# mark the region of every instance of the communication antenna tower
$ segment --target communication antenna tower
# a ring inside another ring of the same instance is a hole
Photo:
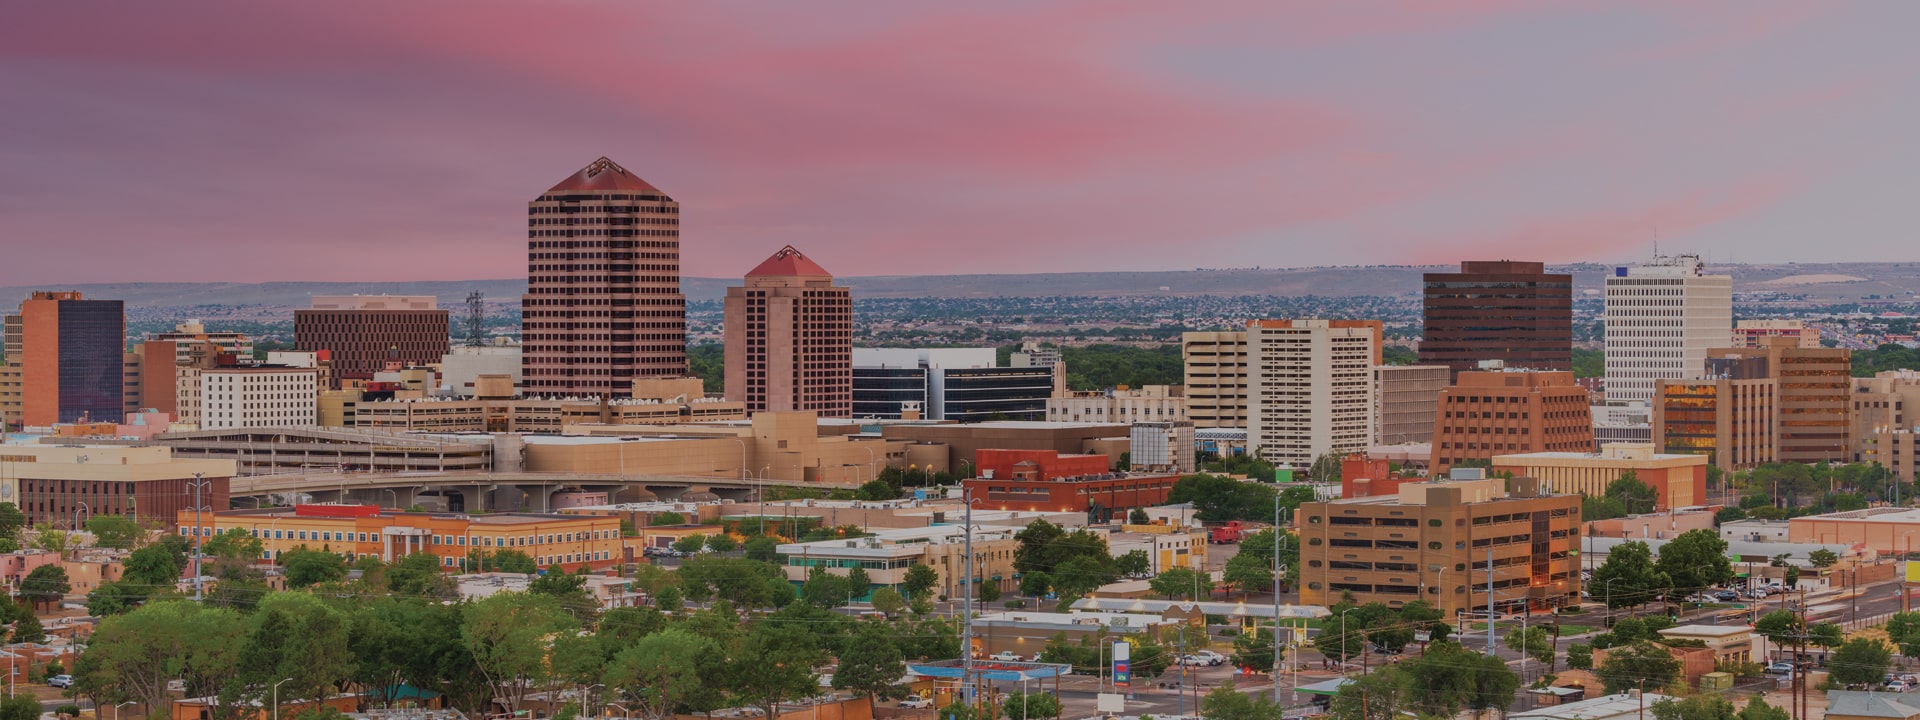
[[[469,294],[466,300],[468,311],[466,322],[466,345],[473,347],[478,347],[484,345],[484,316],[483,293],[476,291]]]

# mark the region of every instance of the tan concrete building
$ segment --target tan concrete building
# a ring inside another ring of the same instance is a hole
[[[24,371],[23,367],[24,325],[23,316],[16,314],[8,314],[0,319],[0,429],[15,430],[23,427],[24,411]]]
[[[345,377],[364,378],[387,367],[391,362],[406,365],[426,365],[438,362],[449,351],[449,311],[437,308],[437,297],[430,296],[352,295],[348,296],[313,296],[310,308],[295,310],[295,348],[302,352],[328,351],[337,380]]]
[[[1381,602],[1396,607],[1417,599],[1426,600],[1450,616],[1467,609],[1485,611],[1490,601],[1499,610],[1508,611],[1528,606],[1539,609],[1579,604],[1580,576],[1576,568],[1579,539],[1579,495],[1545,495],[1536,479],[1518,478],[1508,482],[1498,479],[1441,480],[1400,484],[1397,495],[1304,503],[1297,514],[1302,543],[1302,604],[1323,606],[1338,603],[1342,593],[1351,592],[1358,603]],[[1510,483],[1512,494],[1501,488]]]
[[[675,199],[603,156],[528,202],[528,291],[523,297],[522,383],[529,394],[626,397],[634,377],[686,375],[685,299],[680,286],[679,206]]]
[[[1896,477],[1911,480],[1920,466],[1920,412],[1920,373],[1912,370],[1878,372],[1873,378],[1852,378],[1853,442],[1851,461],[1858,463],[1878,463],[1888,468]]]
[[[904,444],[866,436],[821,435],[813,412],[757,413],[748,425],[626,427],[581,425],[570,428],[568,436],[534,436],[526,438],[526,469],[532,471],[601,474],[741,477],[743,473],[770,479],[856,485],[875,478],[879,470],[890,463],[903,465]]]
[[[1712,379],[1687,381],[1659,380],[1653,406],[1653,441],[1663,453],[1700,454],[1708,457],[1711,464],[1727,471],[1742,470],[1777,460],[1777,384],[1769,375],[1765,358],[1708,359]]]
[[[1187,332],[1183,334],[1184,381],[1188,418],[1194,422],[1196,428],[1247,428],[1248,408],[1247,380],[1248,358],[1247,335],[1245,331],[1225,332]]]
[[[1447,365],[1383,366],[1374,367],[1376,431],[1375,444],[1392,444],[1426,443],[1432,440],[1439,395],[1450,383],[1453,373]]]
[[[1431,465],[1432,473],[1442,473],[1464,460],[1490,460],[1497,455],[1545,452],[1586,453],[1594,447],[1587,390],[1575,384],[1572,372],[1552,371],[1503,370],[1461,372],[1454,384],[1441,392],[1436,416]]]
[[[1253,453],[1273,463],[1304,469],[1323,456],[1365,450],[1375,438],[1374,379],[1372,369],[1382,363],[1382,326],[1379,321],[1303,319],[1299,320],[1258,320],[1248,323],[1248,443]]]
[[[1187,419],[1187,401],[1183,386],[1150,385],[1137,388],[1123,387],[1111,390],[1070,392],[1047,401],[1047,420],[1055,422],[1129,423],[1178,421]]]
[[[749,412],[813,411],[824,417],[849,417],[852,413],[852,313],[849,289],[835,284],[829,272],[789,244],[746,274],[744,287],[729,288],[724,303],[725,361],[724,374],[727,400],[745,403]]]
[[[238,473],[234,460],[175,457],[169,448],[92,445],[22,445],[0,447],[0,501],[15,503],[29,524],[47,523],[67,530],[84,524],[86,518],[98,515],[123,515],[142,521],[173,522],[174,512],[193,507],[197,482],[200,505],[220,510],[227,507],[229,479]]]
[[[1669,509],[1706,503],[1706,469],[1709,459],[1699,454],[1658,454],[1650,443],[1611,443],[1603,446],[1599,453],[1551,452],[1498,455],[1492,458],[1492,471],[1537,478],[1554,492],[1601,496],[1608,485],[1626,473],[1632,472],[1637,479],[1651,486],[1658,495],[1656,509]]]

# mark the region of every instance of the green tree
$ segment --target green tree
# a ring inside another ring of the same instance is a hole
[[[1387,667],[1369,674],[1362,675],[1342,686],[1329,705],[1328,717],[1337,720],[1401,720],[1412,700],[1414,680],[1409,674],[1396,667]]]
[[[1506,647],[1542,663],[1553,663],[1556,658],[1554,642],[1551,632],[1546,628],[1538,626],[1531,626],[1523,628],[1516,628],[1509,631],[1503,641]]]
[[[1133,550],[1115,559],[1113,569],[1116,574],[1126,577],[1137,577],[1144,576],[1151,572],[1151,558],[1145,550]]]
[[[290,678],[281,689],[282,697],[317,699],[331,697],[339,686],[349,680],[353,672],[353,657],[350,650],[351,620],[347,613],[310,594],[302,593],[278,593],[262,599],[257,609],[250,617],[248,638],[240,646],[238,682],[225,687],[220,695],[229,702],[262,700],[273,683]]]
[[[61,565],[56,564],[40,565],[30,571],[21,583],[20,592],[22,599],[37,607],[50,605],[58,602],[71,592],[71,587],[67,573]]]
[[[123,563],[122,580],[133,584],[172,587],[180,578],[184,568],[164,546],[152,545],[132,552]]]
[[[1920,655],[1920,612],[1900,612],[1892,615],[1886,622],[1885,629],[1889,639],[1903,655],[1911,656]]]
[[[341,580],[347,575],[347,568],[343,557],[334,553],[308,549],[303,546],[281,553],[279,560],[285,569],[288,586],[294,588],[304,588],[321,583]]]
[[[1568,646],[1566,653],[1567,661],[1567,666],[1571,669],[1592,670],[1592,646],[1584,643],[1575,643]]]
[[[684,629],[675,628],[641,638],[614,656],[601,681],[636,713],[645,718],[665,718],[682,705],[719,705],[721,689],[715,680],[724,670],[724,652],[715,642]]]
[[[206,539],[202,546],[203,555],[240,563],[251,563],[262,559],[264,549],[261,540],[252,536],[248,531],[242,528],[231,528]],[[176,567],[184,567],[185,556],[179,556],[174,563]],[[168,548],[168,553],[172,555],[172,549]]]
[[[1605,520],[1626,517],[1629,513],[1618,498],[1604,496],[1583,496],[1581,516],[1583,521]]]
[[[810,571],[809,576],[801,590],[802,597],[809,603],[821,608],[830,609],[844,606],[849,600],[849,587],[845,577],[831,573],[820,567],[815,567]]]
[[[895,684],[907,672],[900,647],[894,640],[894,632],[886,626],[878,623],[863,623],[857,627],[839,658],[839,664],[833,675],[832,686],[837,689],[853,690],[866,696],[873,701],[896,696],[901,692]]]
[[[669,526],[686,524],[687,520],[684,516],[677,512],[669,511],[664,511],[653,515],[649,518],[647,523],[649,527],[660,526]]]
[[[1810,552],[1808,556],[1809,563],[1816,567],[1821,568],[1829,567],[1836,563],[1839,559],[1836,553],[1823,547]]]
[[[1255,482],[1245,482],[1221,475],[1197,474],[1183,477],[1169,490],[1167,502],[1171,504],[1193,503],[1196,517],[1207,522],[1224,522],[1232,520],[1253,521],[1271,521],[1275,502],[1275,491],[1271,485]]]
[[[147,534],[132,518],[116,515],[99,515],[88,518],[85,524],[86,529],[95,536],[97,546],[131,550],[146,538]]]
[[[922,598],[927,597],[938,582],[938,574],[930,567],[923,564],[915,564],[907,569],[900,588],[908,598]]]
[[[901,594],[893,588],[884,586],[872,591],[872,595],[870,601],[876,611],[892,616],[900,612],[905,606],[905,601]]]
[[[1142,508],[1136,507],[1131,510],[1129,514],[1129,524],[1140,525],[1148,525],[1152,522],[1147,512]]]
[[[1802,628],[1801,621],[1795,613],[1784,610],[1776,610],[1761,617],[1754,624],[1755,632],[1765,637],[1775,645],[1787,644],[1799,635]]]
[[[1626,542],[1612,548],[1603,564],[1595,570],[1587,586],[1599,590],[1595,594],[1611,608],[1635,607],[1646,603],[1671,584],[1670,578],[1653,563],[1651,550],[1645,542]]]
[[[1232,644],[1233,650],[1230,660],[1236,667],[1269,670],[1274,666],[1274,635],[1269,627],[1257,627],[1250,631],[1241,633],[1235,636]]]
[[[1070,595],[1075,597],[1082,596],[1100,587],[1117,579],[1113,572],[1108,557],[1097,558],[1083,555],[1071,558],[1053,567],[1051,575],[1055,589],[1063,599]]]
[[[1619,501],[1629,515],[1639,515],[1653,512],[1657,505],[1658,495],[1654,488],[1639,480],[1634,472],[1630,470],[1624,472],[1607,486],[1602,495]]]
[[[723,553],[732,551],[738,547],[738,543],[731,535],[724,533],[717,533],[707,540],[706,547],[710,550]]]
[[[418,552],[406,556],[384,569],[389,591],[407,595],[437,597],[446,597],[452,593],[451,582],[442,571],[440,557],[432,553]]]
[[[1001,704],[1005,714],[1011,720],[1036,720],[1040,718],[1052,718],[1058,716],[1061,710],[1061,703],[1055,695],[1042,691],[1026,692],[1017,690],[1008,694]]]
[[[998,601],[1002,594],[998,582],[990,580],[980,583],[977,592],[977,599],[983,603],[990,603]]]
[[[503,549],[491,554],[490,563],[495,571],[507,573],[530,574],[537,572],[538,566],[535,560],[529,555],[521,551],[512,549]]]
[[[1833,652],[1829,666],[1831,681],[1844,686],[1867,685],[1879,682],[1886,673],[1891,661],[1891,651],[1884,642],[1873,638],[1857,638],[1847,641]]]
[[[554,569],[531,580],[527,592],[552,598],[556,606],[567,612],[582,624],[592,623],[598,617],[599,603],[587,588],[587,570],[583,567],[580,573],[568,573],[562,570]]]
[[[1647,708],[1656,720],[1734,720],[1736,716],[1735,705],[1720,694],[1699,694],[1679,700],[1662,699]]]
[[[46,641],[46,637],[43,626],[34,612],[29,608],[18,605],[10,606],[13,628],[10,639],[14,643],[42,643]],[[56,675],[61,673],[49,671],[48,675]]]
[[[744,544],[744,553],[746,558],[757,561],[771,563],[778,563],[783,562],[777,552],[777,542],[771,538],[766,536],[755,536],[748,539]]]
[[[1721,508],[1715,515],[1715,522],[1716,526],[1722,525],[1726,523],[1746,519],[1748,515],[1747,511],[1741,508],[1729,506]]]
[[[856,499],[864,501],[879,501],[896,499],[900,497],[900,490],[884,480],[876,479],[862,484],[855,492]]]
[[[1149,581],[1149,590],[1170,600],[1186,599],[1191,600],[1201,598],[1201,589],[1211,586],[1211,580],[1203,577],[1197,572],[1188,568],[1176,567],[1164,571]]]
[[[1043,597],[1051,591],[1051,577],[1042,571],[1024,574],[1020,581],[1020,593],[1032,597]]]
[[[703,534],[695,533],[680,538],[671,543],[671,547],[674,551],[685,554],[691,554],[699,552],[704,546],[706,542],[706,538]]]
[[[201,696],[211,695],[239,672],[239,651],[247,642],[248,629],[244,620],[234,612],[181,601],[154,602],[122,615],[104,618],[76,667],[78,689],[90,697],[111,702],[132,701],[140,703],[145,714],[170,703],[169,684],[176,679],[184,681],[186,691]]]
[[[846,577],[849,595],[854,598],[866,597],[872,590],[872,582],[870,576],[862,566],[851,567]]]
[[[1345,624],[1336,619],[1323,619],[1321,631],[1313,637],[1312,642],[1316,650],[1328,658],[1342,663],[1363,653],[1365,633],[1364,621],[1356,623],[1349,619]],[[1336,605],[1334,610],[1341,610],[1346,608]]]
[[[575,628],[574,619],[556,606],[552,598],[528,593],[498,593],[467,605],[461,635],[464,646],[485,678],[494,699],[512,713],[518,710],[531,690],[544,684],[551,671],[548,655],[548,637]]]
[[[44,709],[38,700],[34,699],[31,695],[20,695],[0,699],[0,720],[38,720],[42,715]]]
[[[1222,577],[1223,582],[1245,594],[1249,594],[1258,589],[1271,588],[1274,580],[1273,571],[1267,562],[1256,556],[1245,554],[1238,554],[1227,561]]]
[[[1608,694],[1624,693],[1628,690],[1645,688],[1649,692],[1671,686],[1679,676],[1680,664],[1665,647],[1646,641],[1637,642],[1608,650],[1607,656],[1596,672]]]
[[[1771,706],[1759,694],[1750,698],[1746,707],[1737,714],[1736,720],[1791,720],[1791,715],[1785,709]]]
[[[1821,622],[1810,626],[1807,632],[1809,644],[1824,648],[1834,648],[1840,646],[1845,640],[1845,634],[1839,626],[1830,622]]]
[[[18,547],[22,530],[26,528],[26,520],[24,515],[13,502],[0,502],[0,539],[11,540]]]
[[[768,718],[777,717],[780,704],[796,698],[809,696],[818,692],[818,683],[812,668],[826,658],[825,654],[813,635],[804,628],[785,623],[761,622],[752,626],[741,639],[728,664],[726,685],[739,699],[763,710]]]
[[[1727,554],[1728,543],[1712,530],[1700,529],[1684,532],[1664,545],[1655,568],[1668,578],[1671,586],[1677,594],[1688,594],[1726,581],[1734,575]]]

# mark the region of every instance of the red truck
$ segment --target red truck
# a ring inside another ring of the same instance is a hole
[[[1209,542],[1213,544],[1230,544],[1239,543],[1245,534],[1252,529],[1240,521],[1230,521],[1222,525],[1211,528]]]

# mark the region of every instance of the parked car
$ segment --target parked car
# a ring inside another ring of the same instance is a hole
[[[1764,587],[1766,594],[1770,595],[1779,594],[1785,592],[1785,587],[1778,583],[1769,583]]]
[[[1910,686],[1905,681],[1896,679],[1886,684],[1886,690],[1890,692],[1905,692]]]
[[[910,696],[900,701],[899,707],[905,709],[929,709],[933,707],[933,702],[931,698],[916,696]]]
[[[1022,656],[1016,653],[1009,651],[1003,651],[998,653],[991,655],[989,659],[1004,662],[1017,662],[1022,661]]]
[[[1220,666],[1227,662],[1227,657],[1209,650],[1203,650],[1192,654],[1196,657],[1202,660],[1209,666]]]
[[[1724,602],[1730,602],[1738,600],[1740,597],[1739,593],[1731,590],[1724,590],[1714,593],[1715,599]]]
[[[1765,599],[1769,594],[1763,589],[1754,589],[1746,592],[1745,596],[1750,599]]]
[[[72,688],[74,681],[72,675],[62,674],[48,678],[46,684],[51,687],[58,688]]]
[[[1768,674],[1784,675],[1793,673],[1793,665],[1788,662],[1776,662],[1767,666],[1764,672]]]

